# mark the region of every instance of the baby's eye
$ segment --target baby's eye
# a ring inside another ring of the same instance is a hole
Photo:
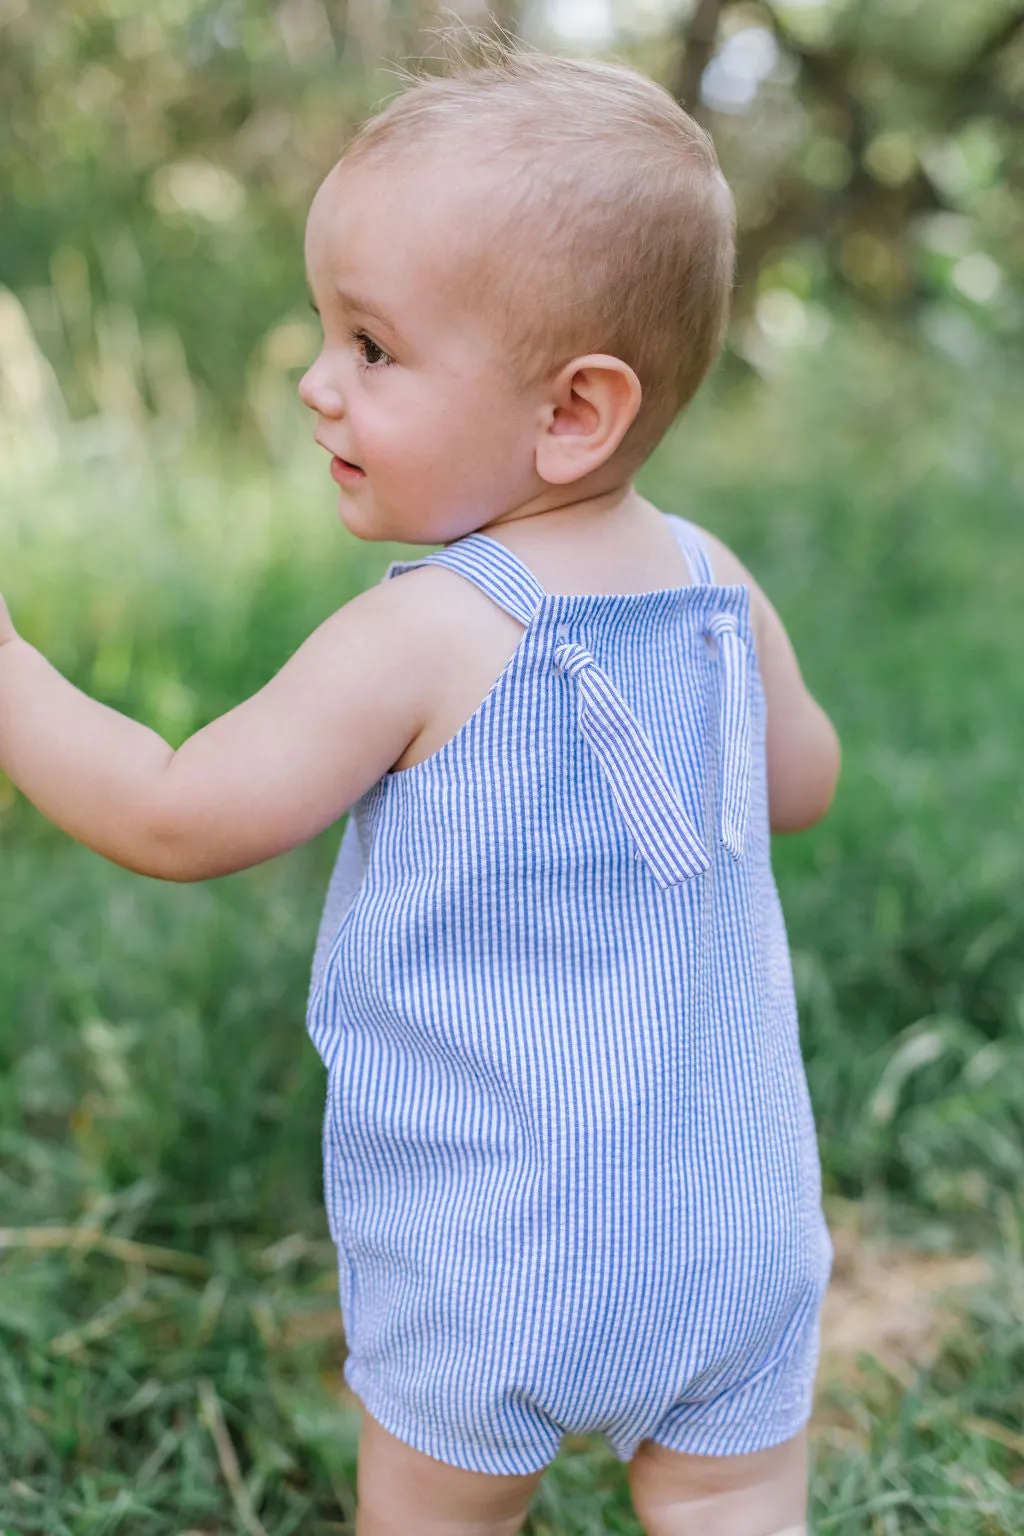
[[[393,361],[373,339],[364,332],[353,332],[353,338],[361,348],[365,362],[368,367],[387,366]]]

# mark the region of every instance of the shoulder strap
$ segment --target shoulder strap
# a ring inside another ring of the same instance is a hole
[[[674,515],[663,514],[666,518],[688,563],[694,584],[699,585],[716,585],[715,577],[706,551],[698,530],[686,520]]]
[[[417,560],[393,562],[386,572],[385,580],[425,564],[438,564],[453,570],[478,587],[499,607],[525,626],[529,624],[545,594],[543,588],[522,561],[501,543],[484,534],[474,533]]]

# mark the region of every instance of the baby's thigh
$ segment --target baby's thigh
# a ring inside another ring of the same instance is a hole
[[[518,1476],[471,1472],[450,1466],[420,1452],[390,1434],[363,1409],[359,1451],[356,1536],[517,1536],[542,1473]]]
[[[735,1456],[703,1456],[673,1451],[649,1439],[641,1444],[629,1466],[629,1477],[636,1513],[648,1536],[803,1536],[805,1529],[808,1471],[807,1438],[806,1429],[791,1440],[765,1451]]]

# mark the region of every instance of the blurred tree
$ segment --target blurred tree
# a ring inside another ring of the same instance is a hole
[[[399,86],[386,61],[414,61],[435,49],[430,31],[453,12],[439,0],[0,0],[0,283],[15,292],[76,416],[93,412],[203,416],[229,426],[250,419],[253,372],[294,369],[310,354],[314,338],[303,319],[302,223],[312,190],[336,156],[351,125]],[[745,302],[782,291],[793,303],[773,310],[776,329],[798,323],[794,304],[828,306],[849,293],[890,315],[922,313],[946,325],[1005,332],[1019,323],[1024,249],[1021,189],[1024,14],[1021,0],[689,0],[682,19],[645,38],[636,32],[630,0],[607,0],[621,24],[615,50],[670,85],[710,125],[739,202]],[[555,0],[459,0],[467,20],[494,22],[542,38]]]
[[[380,74],[381,59],[418,53],[427,6],[419,0],[275,0],[0,0],[0,281],[19,296],[75,412],[164,410],[188,379],[200,386],[200,408],[234,424],[244,412],[244,376],[276,320],[304,303],[301,228],[312,191],[337,156],[353,124],[398,85]]]
[[[739,197],[741,276],[752,293],[751,278],[801,247],[820,288],[850,291],[877,307],[910,307],[949,282],[970,302],[993,299],[1000,284],[1024,276],[1024,218],[1019,197],[1024,166],[1020,128],[1024,115],[1024,9],[1019,0],[833,0],[697,0],[683,18],[671,86],[678,99],[710,126]],[[935,267],[935,253],[953,260]]]

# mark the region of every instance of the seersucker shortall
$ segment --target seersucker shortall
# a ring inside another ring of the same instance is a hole
[[[354,808],[325,912],[310,998],[308,1028],[329,1072],[324,1137],[326,1207],[337,1247],[349,1385],[383,1427],[427,1455],[472,1471],[527,1474],[550,1462],[564,1433],[603,1432],[623,1460],[647,1437],[688,1453],[731,1454],[761,1450],[795,1435],[809,1416],[821,1304],[832,1253],[822,1214],[816,1139],[800,1052],[787,938],[770,864],[763,701],[744,586],[717,586],[694,528],[671,517],[693,584],[627,595],[547,595],[519,558],[488,536],[475,533],[421,560],[392,565],[389,578],[427,562],[459,573],[525,626],[520,644],[479,708],[450,741],[426,760],[380,779]]]

